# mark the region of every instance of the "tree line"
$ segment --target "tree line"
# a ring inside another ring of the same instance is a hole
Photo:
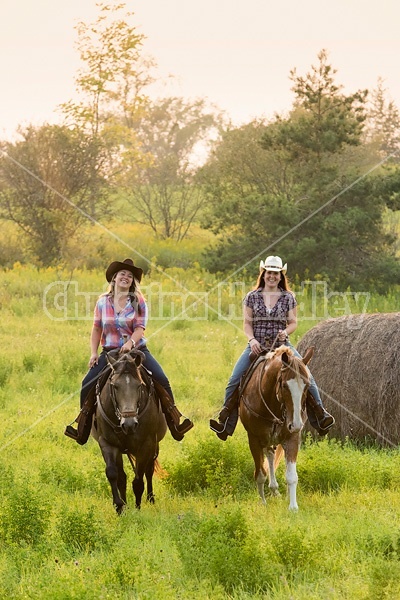
[[[371,94],[365,89],[348,95],[336,81],[336,70],[329,64],[327,52],[322,50],[308,73],[301,75],[294,69],[290,74],[294,99],[291,110],[285,115],[276,114],[272,119],[256,119],[237,128],[218,110],[204,99],[189,100],[178,97],[150,98],[150,90],[156,78],[154,62],[141,55],[144,36],[136,31],[134,15],[121,6],[99,5],[99,16],[93,24],[77,24],[77,48],[83,65],[76,78],[77,101],[68,101],[61,106],[62,122],[58,125],[29,126],[19,129],[17,141],[0,142],[0,218],[14,222],[24,236],[34,261],[47,266],[63,260],[70,240],[78,237],[86,220],[105,222],[116,214],[121,196],[129,210],[125,218],[150,226],[155,236],[182,241],[195,223],[214,232],[217,240],[201,260],[211,272],[233,271],[270,254],[281,254],[301,277],[324,278],[333,286],[383,291],[400,280],[395,236],[385,225],[388,215],[400,210],[400,169],[399,165],[400,113],[388,96],[381,80]]]

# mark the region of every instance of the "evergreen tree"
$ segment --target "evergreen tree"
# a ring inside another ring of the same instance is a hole
[[[291,269],[301,276],[322,277],[337,287],[351,287],[355,289],[383,288],[398,279],[398,267],[391,248],[392,239],[385,232],[382,218],[390,198],[383,170],[378,168],[379,158],[373,148],[363,140],[363,126],[366,116],[365,107],[367,92],[361,91],[347,96],[334,80],[335,72],[327,62],[327,53],[323,51],[318,55],[319,63],[305,76],[298,76],[294,69],[291,74],[295,96],[293,109],[287,118],[277,116],[272,122],[268,123],[260,136],[260,144],[266,155],[264,181],[282,181],[279,191],[270,184],[264,192],[250,190],[245,184],[239,210],[230,213],[230,227],[215,251],[210,251],[208,258],[212,270],[221,270],[224,265],[239,268],[254,257],[256,265],[263,254],[279,254],[292,265]],[[229,173],[221,173],[222,178],[227,177],[230,182],[240,177],[240,165],[236,164]],[[224,153],[219,148],[209,165],[216,169],[216,158]],[[214,213],[220,215],[220,207]]]

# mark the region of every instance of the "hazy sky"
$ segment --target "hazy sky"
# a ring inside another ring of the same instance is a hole
[[[135,13],[138,30],[147,36],[145,51],[156,59],[161,75],[175,75],[175,84],[167,90],[187,97],[207,97],[230,115],[236,123],[247,121],[256,116],[271,116],[290,107],[293,97],[290,90],[289,71],[296,66],[299,73],[305,73],[316,60],[317,53],[324,47],[329,51],[330,61],[338,71],[337,80],[348,92],[375,87],[379,76],[383,78],[392,99],[400,106],[400,2],[396,0],[383,0],[376,2],[361,0],[283,0],[271,2],[267,0],[129,0],[126,5]],[[54,111],[58,105],[74,96],[74,77],[80,64],[74,45],[76,38],[74,26],[78,20],[93,21],[97,13],[94,0],[2,0],[0,4],[0,110],[0,136],[10,135],[20,123],[55,121],[57,117]]]

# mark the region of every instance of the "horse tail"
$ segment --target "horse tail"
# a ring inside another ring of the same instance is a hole
[[[167,477],[168,477],[168,472],[162,467],[157,458],[156,458],[154,462],[154,473],[159,479],[163,479]]]
[[[161,465],[157,458],[155,458],[154,461],[154,475],[161,479],[168,477],[168,473]],[[127,455],[133,469],[135,472],[136,466],[136,460],[134,455],[128,452]]]
[[[274,460],[274,466],[275,470],[277,469],[284,455],[284,450],[281,444],[278,444],[278,445],[276,448]]]
[[[136,470],[136,461],[135,457],[131,453],[127,452],[127,456],[134,471]]]

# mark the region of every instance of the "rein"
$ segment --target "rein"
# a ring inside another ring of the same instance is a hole
[[[272,421],[273,423],[278,425],[283,426],[285,421],[285,407],[283,406],[282,410],[282,414],[281,419],[271,410],[266,401],[263,395],[261,385],[262,379],[264,368],[264,362],[262,363],[263,369],[259,369],[260,373],[258,379],[258,392],[262,402],[264,406],[269,414],[269,417],[259,414],[251,408],[247,399],[243,393],[241,397],[246,407],[253,415],[261,418],[268,421]],[[281,405],[278,394],[278,389],[281,384],[281,376],[279,376],[276,385],[276,398]],[[286,368],[288,367],[283,367],[282,370]]]

